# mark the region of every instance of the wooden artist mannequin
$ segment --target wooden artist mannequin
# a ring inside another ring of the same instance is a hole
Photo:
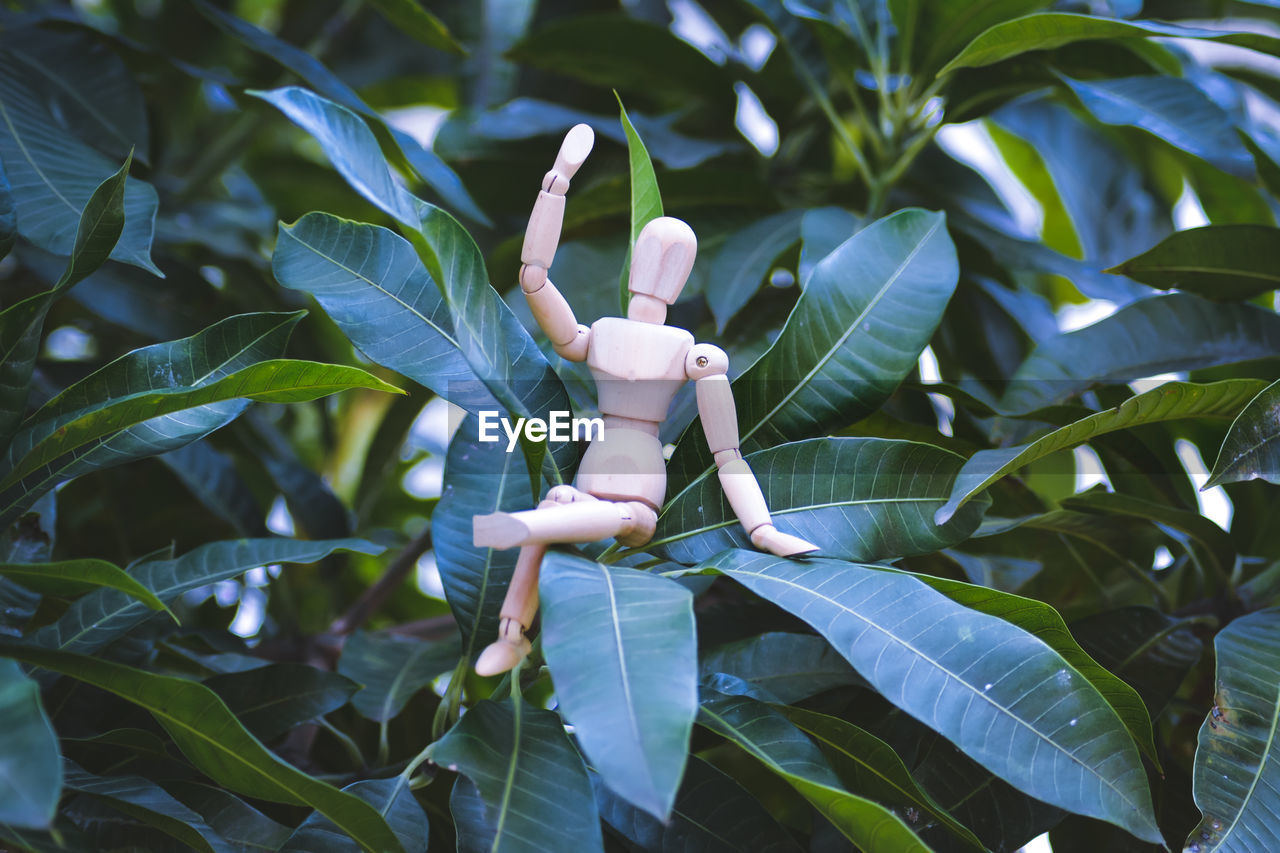
[[[493,675],[512,669],[530,650],[524,635],[536,614],[539,565],[549,544],[589,542],[613,537],[626,546],[641,546],[651,539],[666,490],[665,464],[658,433],[674,395],[687,380],[695,380],[698,408],[722,486],[736,515],[756,547],[784,557],[816,550],[813,544],[775,529],[758,482],[740,453],[736,412],[727,376],[728,358],[723,349],[695,342],[689,331],[665,325],[667,306],[675,302],[694,264],[696,236],[685,222],[664,216],[645,225],[633,247],[628,288],[631,294],[627,318],[601,318],[589,328],[578,324],[567,302],[547,277],[559,241],[568,184],[591,150],[594,139],[590,126],[578,124],[568,132],[552,170],[545,176],[526,231],[518,280],[535,318],[562,358],[587,362],[598,387],[604,437],[589,444],[573,486],[555,486],[535,510],[475,516],[473,532],[475,546],[499,548],[522,547],[502,608],[499,638],[485,649],[475,665],[479,675]]]

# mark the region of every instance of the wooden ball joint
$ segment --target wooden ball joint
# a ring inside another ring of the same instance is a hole
[[[571,361],[586,361],[597,384],[604,425],[603,438],[589,443],[573,486],[555,486],[535,510],[475,516],[472,534],[476,547],[522,548],[501,611],[499,638],[480,655],[475,668],[480,675],[496,675],[515,667],[530,650],[525,636],[538,607],[537,581],[540,563],[548,545],[589,542],[614,537],[625,546],[641,546],[651,539],[666,490],[665,465],[658,433],[674,395],[685,382],[694,380],[702,424],[730,505],[756,547],[783,557],[817,550],[813,544],[775,529],[757,479],[740,453],[737,417],[727,374],[728,356],[716,346],[696,343],[689,331],[665,325],[667,306],[675,302],[693,266],[697,239],[687,223],[670,217],[657,218],[644,226],[633,248],[628,288],[631,294],[627,318],[605,317],[588,327],[578,323],[568,303],[547,276],[559,241],[569,183],[592,149],[594,136],[590,126],[580,124],[568,131],[553,167],[544,177],[525,234],[518,280],[532,313],[558,354]]]

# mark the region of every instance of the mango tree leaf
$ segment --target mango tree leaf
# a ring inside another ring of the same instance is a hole
[[[776,259],[799,240],[801,219],[805,212],[798,210],[788,210],[761,219],[734,232],[716,251],[704,290],[709,307],[716,322],[716,334],[722,335],[729,321],[746,305],[770,271]]]
[[[1243,301],[1280,287],[1280,229],[1261,225],[1213,225],[1177,231],[1151,249],[1108,270],[1158,288],[1177,288],[1216,301]]]
[[[964,45],[989,28],[1016,17],[1042,9],[1049,4],[1046,0],[974,0],[970,3],[958,4],[944,0],[889,0],[889,7],[902,38],[909,43],[899,49],[911,57],[910,68],[923,79],[927,79],[959,52]]]
[[[17,220],[12,190],[7,177],[4,172],[3,163],[0,161],[0,260],[7,256],[13,247],[17,237]]]
[[[1146,376],[1273,357],[1280,353],[1280,316],[1251,304],[1218,304],[1184,292],[1142,299],[1089,326],[1039,343],[1018,368],[999,404],[999,410],[1019,415],[1070,398],[1097,384],[1125,382]]]
[[[803,563],[734,549],[705,564],[809,622],[886,698],[944,736],[989,770],[1039,800],[1116,824],[1145,840],[1159,840],[1146,778],[1137,749],[1119,717],[1097,690],[1044,642],[1003,620],[962,607],[913,577],[868,566],[811,558]],[[919,668],[923,675],[907,678]]]
[[[599,819],[586,769],[567,737],[557,714],[537,709],[518,698],[497,702],[488,699],[478,702],[440,739],[428,748],[431,761],[468,777],[483,799],[486,846],[493,853],[537,852],[556,849],[590,852],[603,850]],[[459,848],[474,849],[474,840],[459,838]]]
[[[597,804],[602,818],[612,829],[639,849],[661,851],[714,851],[718,853],[738,853],[747,849],[759,853],[799,853],[801,848],[769,814],[764,806],[729,776],[696,756],[690,756],[669,822],[663,823],[614,794],[596,775],[592,775]]]
[[[201,815],[184,805],[155,783],[138,776],[95,776],[68,759],[63,759],[64,787],[106,802],[117,810],[176,839],[189,848],[207,853],[234,853],[236,848],[205,823]]]
[[[426,850],[428,834],[428,817],[409,787],[408,779],[397,777],[358,781],[341,789],[376,808],[405,850]],[[357,853],[360,848],[328,818],[317,811],[302,822],[279,850],[300,853],[312,853],[319,850],[328,853]]]
[[[314,211],[291,225],[281,225],[272,263],[274,276],[283,286],[311,294],[351,341],[372,360],[401,373],[467,410],[494,409],[497,403],[472,372],[459,346],[445,299],[408,241],[386,228],[354,222]]]
[[[208,825],[243,853],[250,853],[255,850],[276,850],[291,834],[290,828],[275,822],[237,797],[220,788],[192,782],[171,782],[166,782],[166,789],[185,804],[200,814]]]
[[[459,656],[458,646],[451,642],[431,643],[398,635],[357,632],[347,638],[337,668],[339,673],[361,686],[352,698],[352,704],[361,715],[376,722],[385,722],[398,716],[411,697],[437,677],[453,668]]]
[[[146,561],[130,569],[132,576],[164,602],[169,603],[187,591],[241,575],[253,568],[280,563],[312,563],[340,550],[375,555],[385,550],[381,546],[359,539],[320,540],[251,539],[208,543],[176,558]],[[76,600],[58,620],[36,631],[30,638],[36,645],[90,654],[131,630],[151,613],[142,602],[116,590],[101,589]]]
[[[265,522],[266,515],[253,493],[241,477],[232,458],[216,449],[207,441],[198,441],[161,455],[157,458],[201,501],[204,506],[232,526],[238,535],[245,536],[261,536],[267,533]]]
[[[977,837],[948,813],[924,790],[917,784],[901,759],[888,744],[865,730],[836,717],[798,708],[781,708],[782,713],[794,724],[814,739],[827,757],[833,769],[848,789],[867,797],[899,807],[910,807],[930,816],[941,824],[959,840],[964,848],[981,851],[986,850]]]
[[[42,594],[72,596],[100,588],[114,589],[140,601],[153,610],[164,610],[172,615],[167,606],[148,589],[124,571],[108,561],[90,558],[56,562],[27,564],[15,563],[0,564],[0,574]]]
[[[715,649],[701,658],[699,672],[703,680],[722,673],[741,679],[758,688],[785,704],[792,704],[834,687],[865,684],[848,663],[821,636],[778,632],[766,632]]]
[[[1280,483],[1280,380],[1261,391],[1240,413],[1232,424],[1219,452],[1209,479],[1203,488],[1260,478],[1272,483]]]
[[[462,656],[469,661],[497,637],[501,607],[518,554],[518,550],[483,548],[473,545],[472,520],[475,515],[530,509],[536,500],[530,493],[522,449],[516,445],[509,454],[502,443],[479,442],[476,416],[466,416],[451,440],[445,462],[443,494],[431,517],[432,537],[445,594],[463,637]]]
[[[219,784],[250,797],[289,804],[311,806],[326,816],[370,853],[403,849],[379,812],[356,797],[313,778],[276,757],[242,727],[217,695],[201,684],[183,679],[158,675],[99,658],[91,658],[63,651],[0,642],[0,654],[32,665],[50,669],[112,693],[150,712],[194,765]]]
[[[1142,76],[1105,80],[1081,81],[1059,75],[1090,113],[1103,124],[1137,127],[1234,175],[1250,177],[1254,172],[1254,160],[1237,135],[1233,118],[1189,80],[1168,76]]]
[[[806,799],[846,837],[866,853],[928,852],[929,848],[893,812],[873,801],[847,792],[816,746],[778,711],[749,696],[728,695],[703,687],[699,723],[736,744],[784,780]]]
[[[650,221],[663,216],[663,206],[654,168],[644,144],[631,122],[619,96],[618,98],[622,125],[625,134],[628,151],[630,186],[630,236],[627,253],[620,275],[619,284],[622,313],[625,317],[630,296],[628,285],[631,255],[641,230]]]
[[[1130,683],[1141,697],[1153,718],[1158,717],[1176,692],[1189,671],[1202,658],[1203,644],[1195,632],[1196,620],[1179,618],[1146,607],[1126,607],[1077,620],[1070,625],[1072,633],[1088,653],[1111,672]]]
[[[457,54],[467,54],[466,49],[456,40],[442,21],[419,4],[418,0],[373,0],[372,5],[398,30],[431,47]]]
[[[612,790],[663,822],[670,815],[683,772],[697,706],[696,638],[691,595],[688,589],[667,578],[627,568],[608,566],[554,552],[545,555],[539,582],[542,616],[541,645],[555,683],[560,712],[571,725],[588,761]]]
[[[854,234],[816,266],[782,332],[769,350],[733,382],[743,453],[840,428],[875,411],[917,364],[918,358],[937,326],[959,278],[955,249],[946,232],[944,214],[908,208],[883,219]],[[697,420],[683,435],[668,467],[673,490],[681,490],[714,465]]]
[[[810,209],[804,212],[800,226],[801,249],[797,272],[801,285],[805,286],[812,271],[819,262],[863,227],[863,220],[851,212],[839,207],[830,206]]]
[[[246,729],[262,741],[270,741],[301,724],[325,715],[343,706],[359,688],[359,684],[343,675],[322,670],[306,664],[290,663],[276,663],[240,672],[220,674],[204,680],[203,684],[218,695]]]
[[[976,506],[964,517],[949,519],[943,527],[935,524],[932,516],[945,499],[963,463],[962,458],[941,448],[914,442],[874,438],[827,438],[795,442],[749,454],[746,458],[759,481],[778,529],[801,537],[817,545],[822,554],[852,560],[872,561],[934,552],[967,539],[978,526],[986,506]],[[750,541],[730,506],[716,474],[708,473],[696,480],[664,506],[653,541],[643,547],[680,563],[695,563],[730,547],[751,548]]]
[[[0,823],[20,828],[37,829],[49,826],[54,817],[63,782],[60,753],[56,736],[41,703],[39,687],[11,660],[0,659],[0,734],[0,807]]]
[[[491,853],[496,836],[497,827],[491,824],[486,813],[486,805],[474,783],[465,776],[457,776],[450,794],[449,806],[457,841],[456,853]]]
[[[966,502],[998,480],[1037,460],[1056,452],[1082,444],[1109,432],[1163,421],[1195,417],[1226,418],[1235,416],[1264,387],[1260,380],[1233,379],[1207,384],[1168,382],[1150,391],[1130,397],[1114,408],[1096,413],[1053,431],[1028,444],[977,452],[965,463],[955,480],[946,504],[935,513],[935,520],[942,524],[950,519]]]
[[[1280,49],[1280,39],[1257,33],[1213,30],[1146,20],[1126,20],[1067,13],[1042,13],[1029,15],[994,25],[976,37],[937,74],[941,77],[961,68],[989,65],[1029,51],[1046,50],[1085,40],[1161,37],[1194,38],[1221,42],[1273,53]]]
[[[1269,608],[1233,620],[1215,636],[1216,684],[1215,706],[1200,728],[1193,772],[1193,796],[1204,817],[1188,838],[1186,850],[1203,841],[1206,849],[1231,853],[1270,849],[1280,844],[1280,826],[1274,818],[1280,811],[1280,764],[1276,760],[1280,744],[1277,738],[1280,714],[1280,608]]]

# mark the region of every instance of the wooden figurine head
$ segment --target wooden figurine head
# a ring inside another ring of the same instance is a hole
[[[629,276],[628,289],[632,295],[628,310],[628,319],[659,324],[665,323],[667,306],[675,302],[684,286],[693,266],[697,247],[696,237],[690,226],[681,220],[670,217],[660,217],[649,222],[642,230],[633,249]]]

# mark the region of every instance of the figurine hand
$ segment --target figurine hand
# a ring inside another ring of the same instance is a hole
[[[756,547],[782,557],[786,557],[818,550],[818,546],[800,538],[777,530],[772,524],[764,524],[754,530],[749,536]]]

